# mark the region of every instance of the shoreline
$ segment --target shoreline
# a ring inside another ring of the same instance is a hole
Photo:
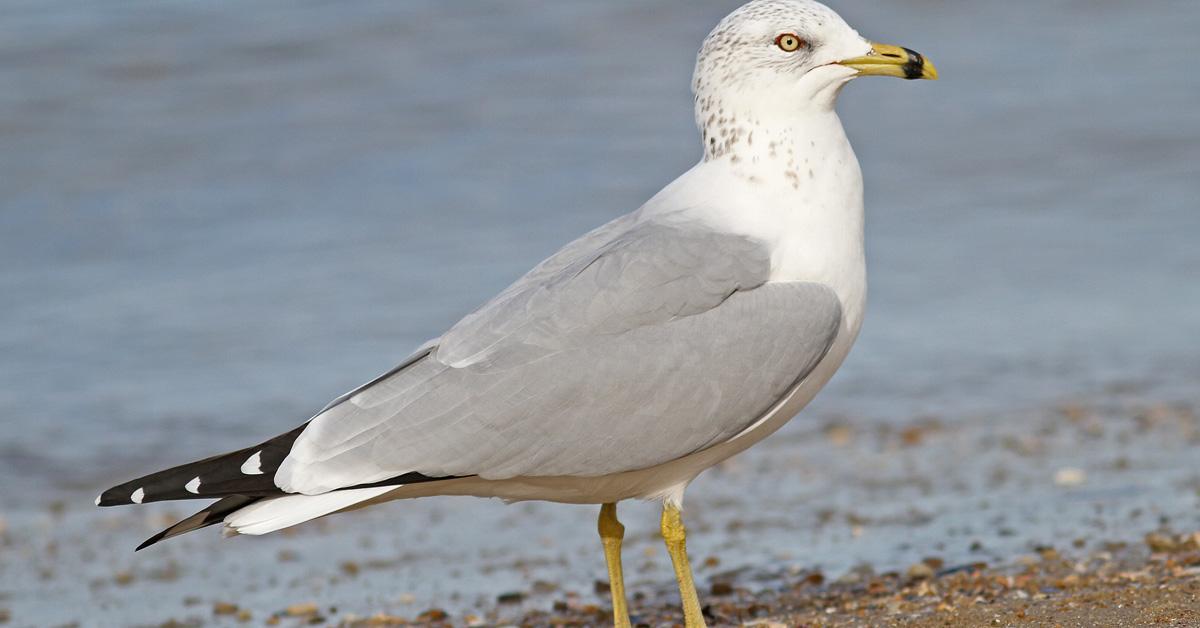
[[[1188,607],[1196,608],[1200,550],[1200,526],[1200,419],[1191,398],[1150,399],[1135,393],[1115,393],[1095,398],[1068,400],[1034,411],[956,416],[915,416],[895,423],[827,413],[803,421],[700,477],[690,491],[684,513],[698,585],[716,625],[755,621],[792,626],[1089,625],[1101,611],[1101,625],[1139,625],[1140,608],[1179,625],[1200,625]],[[37,508],[7,506],[0,535],[0,626],[87,626],[386,625],[390,622],[459,625],[606,625],[609,602],[593,508],[531,502],[511,505],[469,498],[405,501],[323,519],[272,535],[221,540],[217,531],[200,531],[135,554],[136,543],[194,509],[196,504],[160,503],[140,508],[92,509],[89,496],[63,490],[47,495]],[[631,604],[640,620],[657,627],[679,620],[672,572],[658,533],[656,504],[623,501],[620,516],[627,529],[624,559]]]

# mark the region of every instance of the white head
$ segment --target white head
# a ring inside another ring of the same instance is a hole
[[[831,110],[841,89],[849,80],[862,75],[884,75],[905,78],[936,78],[936,70],[917,53],[900,47],[872,43],[862,37],[831,9],[813,0],[752,0],[725,17],[706,38],[698,55],[693,81],[698,124],[705,129],[707,119],[721,111],[754,116],[761,119]]]

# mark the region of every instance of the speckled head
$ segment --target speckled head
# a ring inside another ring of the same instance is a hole
[[[936,71],[919,54],[903,48],[872,43],[862,37],[831,9],[813,0],[752,0],[725,17],[705,39],[698,56],[693,81],[697,119],[703,129],[711,115],[749,115],[759,118],[796,115],[806,110],[831,110],[841,88],[850,80],[861,75],[886,75],[907,78],[936,78]]]

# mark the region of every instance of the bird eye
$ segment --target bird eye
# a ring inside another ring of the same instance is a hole
[[[797,35],[792,33],[785,33],[777,36],[774,43],[781,49],[786,52],[793,52],[806,45],[806,42]]]

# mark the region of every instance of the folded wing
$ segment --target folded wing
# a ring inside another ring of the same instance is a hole
[[[764,243],[741,236],[716,232],[699,225],[639,222],[627,216],[575,242],[449,330],[422,357],[352,393],[314,418],[299,436],[273,479],[284,491],[311,494],[381,481],[411,472],[433,477],[475,475],[494,480],[519,476],[596,476],[655,466],[730,439],[752,423],[809,372],[825,354],[838,331],[841,310],[835,293],[816,283],[769,283],[770,259]]]

